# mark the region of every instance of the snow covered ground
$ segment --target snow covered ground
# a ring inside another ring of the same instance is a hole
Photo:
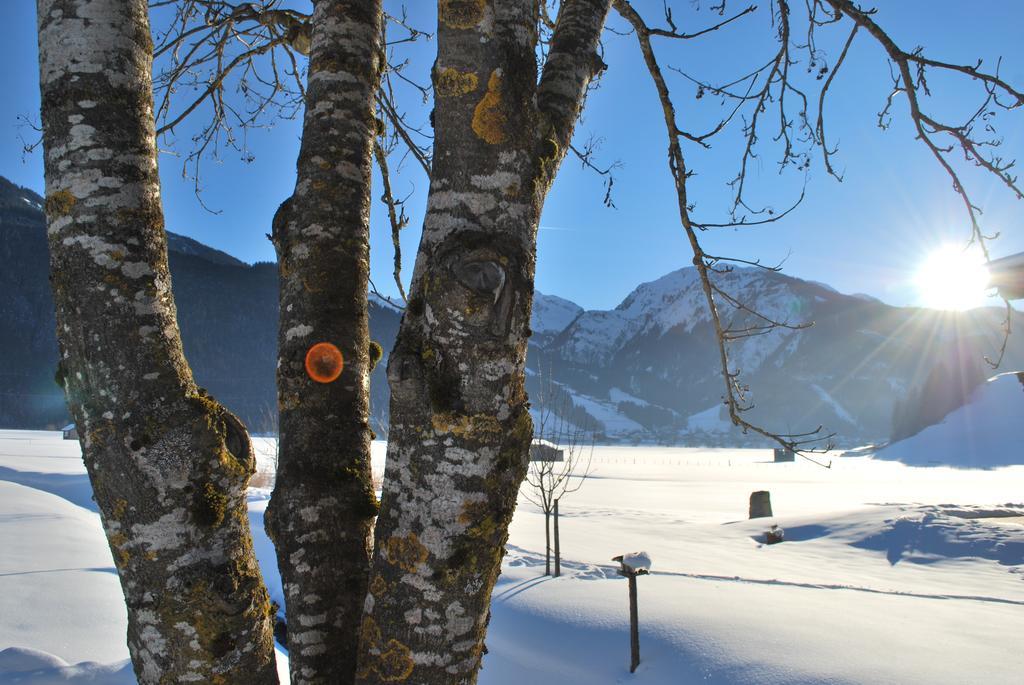
[[[481,685],[632,683],[669,684],[697,682],[758,684],[807,683],[1020,683],[1024,662],[1018,642],[1024,628],[1024,465],[989,469],[916,468],[868,457],[832,458],[831,470],[804,462],[773,464],[768,451],[610,447],[596,449],[591,479],[562,502],[563,577],[543,578],[543,516],[523,500],[514,520],[503,572],[495,591]],[[124,644],[125,609],[75,444],[53,433],[0,431],[0,685],[70,683],[118,685],[134,683]],[[627,589],[610,557],[642,549],[652,557],[651,575],[639,578],[641,665],[629,675]],[[281,598],[272,552],[261,526],[268,491],[255,489],[249,499],[257,548],[272,594]],[[776,518],[746,520],[749,493],[769,489]],[[772,523],[785,529],[785,543],[767,546],[760,541]],[[375,444],[375,462],[381,467],[384,445]]]
[[[940,422],[926,428],[917,434],[888,446],[878,452],[879,457],[919,465],[944,464],[976,468],[987,468],[1024,462],[1024,451],[1021,447],[1019,430],[1015,430],[1024,414],[1024,381],[1015,373],[1003,373],[989,379],[974,391],[966,404],[951,412]]]

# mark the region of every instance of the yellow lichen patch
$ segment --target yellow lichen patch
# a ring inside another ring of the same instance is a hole
[[[383,596],[386,592],[389,586],[382,576],[377,575],[370,581],[369,588],[370,593],[376,596]]]
[[[203,485],[193,508],[193,513],[198,522],[209,527],[216,527],[221,525],[224,521],[230,499],[227,494],[211,482],[207,482]]]
[[[127,510],[128,504],[127,500],[123,499],[118,499],[115,503],[112,513],[112,519],[119,520],[123,518]]]
[[[409,572],[415,572],[419,564],[423,563],[428,558],[428,552],[413,532],[404,537],[398,536],[390,538],[385,545],[388,560],[392,563]]]
[[[201,677],[201,682],[227,684],[241,681],[222,670],[225,663],[232,663],[242,654],[255,648],[272,652],[267,615],[267,597],[265,589],[251,578],[239,577],[236,569],[230,569],[227,577],[220,578],[214,586],[201,579],[191,580],[185,585],[185,592],[180,594],[172,601],[161,602],[154,608],[162,625],[175,626],[180,630],[186,625],[190,636],[189,648],[196,654],[208,653],[213,658],[191,663],[192,667]],[[228,613],[226,607],[243,606],[235,603],[246,600],[244,609]],[[226,594],[225,581],[230,582],[231,598]],[[243,628],[248,634],[243,642],[242,634]]]
[[[454,97],[467,94],[477,89],[479,82],[477,75],[471,71],[461,71],[451,67],[438,71],[436,79],[435,92],[440,97]]]
[[[498,435],[502,433],[502,427],[500,423],[494,416],[486,414],[464,415],[447,412],[432,415],[432,426],[435,432],[451,434],[462,439],[483,437],[489,435]]]
[[[128,287],[123,279],[116,274],[112,273],[108,273],[102,278],[103,282],[112,287],[127,291]]]
[[[217,463],[220,473],[227,476],[231,483],[246,482],[256,472],[256,463],[254,453],[246,452],[236,455],[231,452],[227,447],[223,447],[220,451],[217,457]]]
[[[364,651],[364,655],[357,675],[358,679],[366,679],[375,672],[383,682],[400,682],[406,680],[415,668],[411,650],[399,641],[391,638],[385,646],[381,647],[381,632],[374,622],[370,617],[366,617],[363,621],[360,632],[360,644]]]
[[[469,29],[475,27],[484,18],[485,0],[440,0],[438,7],[439,22],[451,28],[460,29]]]
[[[109,426],[104,425],[100,425],[87,433],[88,444],[92,445],[103,446],[106,444],[106,438],[107,434],[110,430]]]
[[[415,668],[411,650],[399,641],[392,639],[387,642],[386,648],[377,658],[373,667],[384,682],[398,682],[406,680]]]
[[[527,463],[530,441],[533,435],[533,423],[528,411],[521,410],[508,433],[504,436],[503,445],[498,456],[503,468],[525,468]]]
[[[475,538],[489,538],[497,531],[498,525],[491,513],[490,506],[487,501],[466,501],[463,505],[458,521],[467,527],[467,534]]]
[[[378,647],[381,640],[381,631],[377,625],[371,617],[365,616],[360,627],[360,644],[366,649],[374,649]]]
[[[122,533],[114,533],[108,537],[109,543],[121,567],[123,567],[128,563],[130,556],[128,552],[124,549],[128,543],[128,538]]]
[[[477,136],[489,144],[500,144],[506,140],[505,128],[507,121],[506,116],[502,109],[502,77],[499,70],[494,70],[488,80],[487,91],[475,108],[472,123],[472,127]]]
[[[48,196],[45,201],[45,210],[47,215],[53,218],[67,216],[71,211],[78,199],[69,190],[61,190],[53,193]]]

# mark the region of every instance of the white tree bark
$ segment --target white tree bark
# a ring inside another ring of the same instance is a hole
[[[525,474],[532,428],[523,382],[532,298],[537,230],[543,201],[568,144],[589,80],[600,67],[595,48],[611,0],[568,0],[563,4],[543,76],[538,86],[536,56],[538,9],[533,0],[439,2],[438,58],[433,70],[435,142],[430,194],[409,300],[388,370],[392,397],[387,469],[362,630],[359,683],[413,682],[427,684],[475,683],[482,658],[490,602],[520,484]]]
[[[139,682],[277,683],[268,598],[254,556],[248,526],[245,489],[255,461],[246,431],[238,420],[196,386],[182,351],[168,269],[154,135],[151,74],[152,48],[145,0],[38,0],[38,23],[49,248],[61,359],[58,372],[79,431],[85,462],[125,596],[128,612],[128,645]]]

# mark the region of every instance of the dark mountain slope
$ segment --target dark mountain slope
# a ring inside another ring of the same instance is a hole
[[[169,260],[185,351],[198,382],[235,412],[256,432],[271,429],[276,412],[275,384],[278,280],[276,263],[247,264],[185,236],[168,233]],[[48,279],[48,261],[42,200],[36,193],[0,179],[0,303],[0,427],[37,428],[57,426],[68,420],[63,395],[53,380],[58,356],[53,308]],[[370,304],[371,333],[383,343],[386,356],[397,331],[400,311],[374,297]],[[386,406],[385,358],[373,374],[371,390],[376,415],[386,415],[378,408]]]

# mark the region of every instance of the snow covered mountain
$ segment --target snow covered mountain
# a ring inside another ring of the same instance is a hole
[[[840,446],[912,435],[959,407],[989,373],[981,359],[999,348],[1001,311],[979,310],[958,314],[889,306],[870,297],[840,294],[828,286],[757,269],[738,269],[718,277],[718,284],[739,301],[781,321],[816,323],[812,328],[777,331],[733,343],[730,356],[756,405],[749,416],[775,432],[797,432],[823,427],[835,433]],[[721,410],[722,384],[712,330],[695,270],[690,266],[639,286],[611,311],[587,311],[564,298],[535,293],[527,382],[536,412],[545,394],[572,423],[594,429],[601,441],[720,445],[753,444],[753,438],[735,433]],[[170,264],[184,345],[198,381],[256,430],[265,430],[275,399],[277,272],[274,263],[247,264],[189,238],[169,233]],[[0,331],[0,427],[39,428],[61,424],[67,416],[61,392],[52,380],[57,357],[41,196],[0,179]],[[400,322],[401,307],[373,296],[370,308],[371,335],[389,353]],[[387,417],[386,357],[374,372],[370,387],[375,426]],[[1024,369],[1024,335],[1013,335],[1003,370]],[[720,310],[724,321],[737,329],[754,322],[742,311],[724,304]],[[541,383],[555,384],[547,393],[539,393]]]
[[[535,290],[531,321],[534,343],[547,343],[556,335],[567,328],[584,311],[579,305],[560,297],[547,295]]]
[[[808,328],[783,328],[730,343],[731,368],[740,371],[754,405],[748,416],[773,431],[790,434],[823,427],[823,432],[835,432],[838,445],[889,439],[895,420],[907,423],[912,433],[965,401],[973,388],[985,380],[984,355],[995,353],[1001,342],[1001,311],[986,308],[962,313],[892,307],[872,298],[841,294],[828,286],[754,268],[739,268],[716,276],[716,284],[742,305],[794,326],[814,322]],[[531,350],[533,367],[549,370],[549,377],[572,396],[577,417],[584,410],[607,440],[697,444],[757,444],[731,427],[721,405],[723,390],[711,323],[696,270],[690,266],[638,287],[612,311],[583,311],[560,333],[536,338]],[[723,302],[718,306],[723,322],[735,330],[761,323],[742,309]],[[1024,340],[1013,338],[1003,368],[1014,369],[1024,365]],[[915,416],[917,402],[928,409],[922,417]]]

